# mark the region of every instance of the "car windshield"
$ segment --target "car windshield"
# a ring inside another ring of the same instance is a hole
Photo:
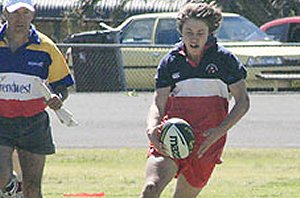
[[[134,43],[143,44],[150,44],[151,42],[153,31],[154,26],[155,18],[150,18],[152,19],[148,19],[134,20],[128,25],[123,29],[123,37],[121,42],[125,44],[136,44]]]
[[[224,17],[223,21],[216,35],[219,41],[261,41],[272,40],[269,36],[258,28],[258,27],[248,20],[241,16],[237,17]]]

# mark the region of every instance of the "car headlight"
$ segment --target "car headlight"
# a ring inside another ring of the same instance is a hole
[[[282,63],[284,62],[282,57],[270,56],[266,57],[268,56],[264,56],[262,57],[249,57],[247,61],[247,65],[250,66],[276,66],[284,64]]]

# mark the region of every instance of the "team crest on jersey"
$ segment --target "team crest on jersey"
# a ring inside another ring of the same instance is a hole
[[[218,72],[218,68],[217,65],[213,64],[215,63],[211,63],[207,65],[205,71],[209,74],[214,74]]]
[[[178,72],[174,73],[173,72],[172,77],[173,79],[177,79],[180,78],[180,73]]]

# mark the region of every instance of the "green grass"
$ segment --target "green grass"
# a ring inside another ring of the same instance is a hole
[[[146,149],[80,149],[72,150],[64,149],[58,150],[57,154],[48,157],[43,182],[43,190],[45,198],[56,198],[63,197],[63,193],[89,193],[104,192],[106,198],[137,198],[144,182],[144,170],[146,159]],[[216,168],[209,183],[204,189],[199,197],[206,198],[293,198],[300,197],[300,149],[239,149],[227,148],[223,156],[224,163]],[[172,197],[172,193],[175,185],[175,179],[165,190],[161,197],[166,198]]]

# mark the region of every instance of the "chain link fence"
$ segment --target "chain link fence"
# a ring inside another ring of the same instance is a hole
[[[102,44],[79,44],[72,43],[68,44],[57,44],[61,50],[65,55],[76,82],[75,88],[76,92],[103,92],[136,91],[154,91],[154,77],[157,65],[161,59],[173,46],[163,45],[159,46],[147,45]],[[249,91],[300,91],[300,60],[299,51],[300,45],[297,44],[279,45],[274,45],[270,48],[265,46],[241,46],[231,45],[225,46],[234,53],[237,54],[240,60],[247,65],[248,75],[246,82]],[[257,53],[263,49],[265,54],[271,54],[261,58]],[[275,57],[271,56],[273,51],[278,51],[282,56]],[[252,47],[252,53],[257,56],[250,56],[246,55],[250,47]]]

